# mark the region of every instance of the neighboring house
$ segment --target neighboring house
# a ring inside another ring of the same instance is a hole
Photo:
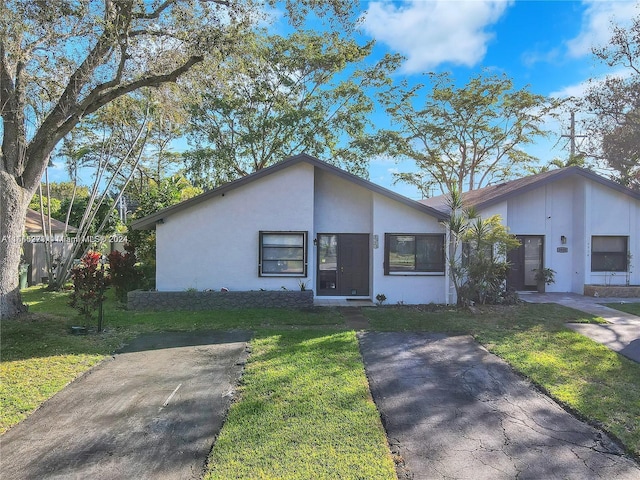
[[[198,290],[227,288],[231,290],[297,290],[303,285],[317,297],[334,298],[374,298],[383,293],[389,303],[447,303],[452,301],[446,275],[444,252],[446,232],[440,221],[447,215],[307,155],[299,155],[134,222],[133,227],[139,229],[156,229],[157,254],[156,287],[159,291],[182,291],[193,288]]]
[[[52,238],[52,252],[54,259],[60,257],[63,252],[68,251],[73,247],[73,242],[69,239],[77,233],[77,228],[70,226],[65,227],[65,223],[44,215],[44,230],[43,227],[43,217],[40,212],[28,208],[26,216],[25,223],[26,240],[23,244],[23,254],[25,263],[30,265],[28,273],[28,285],[32,285],[40,283],[48,277],[46,261],[45,239],[49,236],[49,230]]]
[[[444,196],[416,202],[307,155],[299,155],[132,223],[136,229],[156,229],[157,253],[156,287],[160,291],[183,291],[189,289],[271,290],[307,288],[318,298],[365,298],[374,300],[377,294],[385,294],[388,303],[448,303],[456,301],[445,259],[446,230],[441,222],[449,216]],[[500,214],[511,232],[520,238],[523,246],[509,256],[513,264],[508,286],[519,290],[536,288],[533,269],[547,267],[556,271],[556,283],[549,286],[548,291],[583,293],[584,284],[640,284],[640,195],[588,171],[573,166],[466,193],[463,198],[484,216]],[[639,263],[637,269],[629,269],[629,257]]]
[[[464,193],[463,198],[465,205],[474,207],[483,218],[498,213],[510,232],[521,240],[521,247],[508,256],[512,265],[507,285],[516,290],[536,289],[535,269],[550,268],[555,271],[555,283],[547,286],[546,291],[583,293],[585,285],[640,285],[640,192],[636,192],[579,167],[567,167]],[[420,202],[447,214],[446,196],[438,196]]]

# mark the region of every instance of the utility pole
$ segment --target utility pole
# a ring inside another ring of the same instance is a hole
[[[575,130],[575,112],[571,111],[571,116],[570,133],[561,135],[561,137],[570,139],[570,159],[573,159],[575,157],[576,147],[576,138],[583,138],[587,135],[576,135]]]

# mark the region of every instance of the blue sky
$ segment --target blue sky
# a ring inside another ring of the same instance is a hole
[[[534,93],[562,97],[581,94],[589,78],[596,78],[610,72],[595,60],[591,52],[592,47],[606,44],[610,36],[610,25],[612,20],[621,25],[627,25],[631,18],[640,14],[640,2],[636,0],[541,1],[499,0],[413,0],[409,1],[362,1],[361,6],[361,25],[359,34],[362,41],[376,40],[375,50],[370,60],[374,62],[387,52],[402,53],[407,59],[395,77],[413,82],[424,82],[423,73],[450,71],[461,86],[484,68],[507,74],[514,80],[516,89],[528,86]],[[375,158],[370,163],[370,180],[411,198],[420,198],[415,187],[403,184],[392,185],[392,171],[412,171],[415,167],[410,160],[399,164],[389,158]],[[529,151],[546,163],[555,158],[566,158],[568,154],[566,139],[558,143],[558,136],[566,131],[568,120],[564,124],[551,123],[547,126],[558,135],[532,147]],[[62,165],[50,170],[51,181],[65,180]],[[373,120],[382,125],[387,121],[380,112]]]
[[[599,77],[610,72],[595,60],[591,52],[592,47],[606,44],[611,34],[610,27],[611,21],[624,25],[640,12],[640,1],[515,1],[477,0],[469,1],[416,0],[401,2],[373,1],[364,3],[362,31],[365,38],[374,38],[377,42],[376,53],[380,55],[389,50],[403,54],[407,60],[398,76],[416,82],[423,81],[421,73],[451,71],[459,85],[463,85],[484,67],[506,74],[514,79],[516,88],[527,86],[535,93],[551,96],[564,97],[583,93],[587,79]],[[415,187],[401,184],[391,185],[393,171],[409,171],[414,167],[410,161],[397,165],[393,160],[380,158],[371,161],[370,180],[412,198],[420,198]],[[545,163],[555,158],[567,158],[567,139],[559,142],[557,136],[534,146],[529,151]],[[566,132],[566,125],[551,123],[547,126],[559,135]]]

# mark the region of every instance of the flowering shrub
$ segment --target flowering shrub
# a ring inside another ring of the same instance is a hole
[[[89,251],[82,259],[80,264],[74,267],[71,272],[74,289],[70,296],[69,305],[76,309],[84,316],[87,323],[91,320],[93,313],[106,298],[104,294],[108,286],[107,279],[105,275],[104,268],[100,263],[101,255],[99,252]]]
[[[136,266],[137,261],[135,253],[135,246],[126,243],[124,256],[120,251],[112,251],[108,256],[109,264],[110,280],[115,289],[116,296],[120,302],[126,302],[127,298],[127,292],[139,288],[142,280],[142,275]]]

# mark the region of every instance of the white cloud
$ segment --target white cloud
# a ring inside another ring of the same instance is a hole
[[[568,54],[572,57],[576,58],[591,55],[591,48],[606,45],[611,37],[611,23],[612,21],[619,25],[624,26],[629,24],[632,18],[640,12],[640,4],[635,0],[586,0],[582,2],[586,7],[582,20],[582,27],[578,36],[568,41],[567,44]]]
[[[620,68],[622,69],[615,70],[591,79],[585,80],[575,84],[566,86],[556,91],[550,93],[549,96],[557,98],[561,98],[576,97],[576,98],[583,97],[588,89],[597,85],[602,82],[608,77],[619,78],[623,79],[629,77],[632,73],[627,69]]]
[[[565,98],[574,97],[578,98],[583,97],[586,91],[589,87],[589,81],[582,81],[582,82],[564,87],[559,90],[550,93],[549,96],[551,97],[564,99]]]
[[[549,63],[556,62],[560,58],[561,52],[559,48],[554,48],[548,51],[533,50],[523,53],[521,57],[523,64],[528,67],[532,67],[538,63]]]
[[[494,36],[488,28],[499,20],[513,0],[481,0],[459,1],[437,0],[409,0],[398,5],[389,2],[377,1],[371,3],[364,15],[363,29],[378,41],[407,57],[407,61],[403,67],[404,73],[417,73],[431,69],[443,63],[450,63],[472,67],[481,62],[486,53],[488,44]]]

